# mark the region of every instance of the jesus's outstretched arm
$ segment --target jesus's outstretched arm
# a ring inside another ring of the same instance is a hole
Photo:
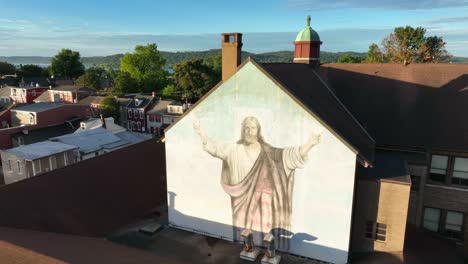
[[[215,142],[214,141],[209,139],[201,128],[200,123],[199,121],[194,121],[193,126],[195,131],[199,136],[201,140],[203,145],[203,149],[211,155],[218,158],[225,160],[226,160],[227,157],[229,152],[229,145]]]

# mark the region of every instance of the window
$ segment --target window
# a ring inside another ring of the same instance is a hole
[[[11,171],[12,171],[12,167],[11,160],[8,159],[8,170]]]
[[[448,160],[448,156],[434,155],[433,154],[431,162],[430,175],[430,179],[434,181],[443,182],[445,182],[445,180],[447,172]]]
[[[136,130],[136,123],[134,122],[132,122],[132,130]]]
[[[412,175],[411,176],[411,191],[415,191],[417,192],[419,191],[421,178],[420,176]]]
[[[141,122],[138,121],[137,124],[137,129],[140,130],[141,130]]]
[[[130,108],[128,111],[128,118],[132,118],[132,111]]]
[[[33,176],[34,176],[41,172],[41,161],[39,160],[35,160],[32,162],[33,170]]]
[[[131,124],[129,121],[127,124],[127,129],[129,130],[133,129],[131,128]]]
[[[380,223],[376,223],[372,221],[368,221],[366,222],[365,233],[365,237],[368,238],[380,241],[386,241],[386,233],[387,225],[385,224]]]
[[[139,111],[138,110],[134,110],[134,114],[133,112],[134,116],[134,118],[137,119],[138,117],[138,113]]]
[[[156,115],[155,118],[156,118],[156,122],[162,123],[161,122],[161,116],[160,115]]]
[[[423,227],[431,231],[438,232],[439,230],[440,212],[441,214],[440,209],[432,208],[425,208],[424,213]]]
[[[365,237],[372,239],[374,238],[374,222],[370,221],[367,221],[366,224],[365,233]]]
[[[16,96],[16,89],[12,89],[12,95],[15,96]]]
[[[446,219],[444,228],[445,230],[445,235],[446,235],[453,238],[462,239],[463,237],[463,223],[464,217],[463,213],[451,211],[447,211]]]
[[[56,158],[55,156],[51,156],[50,158],[49,156],[49,160],[50,170],[56,169],[54,168],[58,167],[56,165]]]
[[[17,162],[17,173],[20,174],[21,174],[21,164],[19,160]]]
[[[20,146],[24,145],[24,138],[21,136],[20,135],[17,139],[18,141],[18,146]]]
[[[31,125],[35,123],[35,118],[34,114],[30,114],[29,117],[29,122]]]
[[[468,158],[464,158],[456,157],[454,162],[454,166],[452,178],[451,182],[454,184],[464,185],[468,186]]]
[[[34,90],[32,90],[32,96],[36,96],[36,91]]]
[[[139,112],[140,116],[140,119],[143,119],[144,114],[143,111],[141,111]]]

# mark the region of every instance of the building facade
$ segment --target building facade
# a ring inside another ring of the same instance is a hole
[[[223,80],[165,131],[169,223],[174,226],[230,240],[241,241],[240,234],[246,230],[252,231],[255,245],[264,247],[263,239],[266,234],[273,234],[277,250],[332,263],[347,263],[349,257],[355,176],[357,167],[367,167],[373,163],[374,141],[338,100],[317,73],[313,60],[308,63],[277,64],[269,63],[259,64],[249,58],[239,66],[235,62],[225,62],[224,54],[232,52],[227,58],[238,58],[242,43],[232,43],[241,40],[240,33],[222,34],[223,56]]]
[[[64,85],[62,86],[58,86],[53,88],[48,91],[49,99],[50,102],[56,102],[75,103],[89,96],[92,96],[96,94],[96,89],[88,87],[82,87],[71,85]]]
[[[139,132],[143,132],[147,133],[148,131],[147,123],[146,119],[147,113],[153,106],[157,99],[154,92],[151,96],[143,95],[138,95],[131,99],[129,103],[126,105],[125,109],[126,115],[127,129],[132,131]]]
[[[56,142],[46,141],[25,146],[18,147],[2,151],[1,153],[2,165],[5,184],[9,184],[28,178],[47,172],[70,165],[77,161],[77,147]]]
[[[164,129],[174,122],[178,117],[184,113],[187,108],[184,104],[171,100],[157,100],[154,105],[147,113],[147,120],[148,132],[157,136],[164,134]]]

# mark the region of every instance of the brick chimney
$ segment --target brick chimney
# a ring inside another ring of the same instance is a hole
[[[228,79],[237,71],[237,67],[241,64],[242,34],[240,33],[222,33],[222,80],[224,81]]]
[[[301,31],[298,34],[295,41],[293,42],[295,46],[294,58],[293,63],[300,63],[309,64],[313,66],[320,66],[320,46],[322,43],[319,36],[317,32],[310,27],[310,23],[311,19],[309,15],[307,18],[307,26]]]
[[[101,113],[100,117],[101,123],[102,124],[102,128],[105,128],[106,130],[106,122],[104,117]]]

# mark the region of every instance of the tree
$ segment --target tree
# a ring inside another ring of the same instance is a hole
[[[85,70],[86,73],[91,74],[97,77],[104,77],[109,74],[107,72],[104,68],[100,67],[91,67]]]
[[[27,64],[29,65],[20,65],[20,69],[17,72],[19,78],[26,77],[44,77],[48,76],[48,73],[46,68],[41,67],[37,65],[31,64]]]
[[[84,73],[84,67],[80,60],[80,56],[79,52],[73,51],[69,49],[62,49],[58,54],[51,59],[51,70],[54,75],[62,77],[71,79],[76,78]]]
[[[107,96],[101,101],[99,106],[100,112],[104,117],[113,117],[115,121],[118,121],[120,117],[120,107],[119,103],[115,97],[113,96]]]
[[[86,73],[82,75],[75,81],[75,85],[80,86],[91,87],[97,89],[101,88],[100,87],[100,82],[99,77],[94,74],[90,73]]]
[[[120,72],[117,76],[114,81],[114,92],[121,95],[129,93],[135,93],[139,91],[139,86],[137,81],[127,72]]]
[[[432,62],[434,63],[449,62],[452,56],[445,50],[445,46],[446,42],[443,41],[442,37],[432,36],[426,38],[424,42],[418,51],[419,55],[418,62]]]
[[[205,59],[205,64],[210,67],[218,74],[219,74],[221,80],[222,70],[222,58],[221,54],[217,54],[219,55],[211,56]]]
[[[160,54],[155,43],[144,46],[136,45],[134,54],[127,53],[120,59],[120,68],[121,72],[126,72],[130,74],[130,76],[138,82],[141,92],[150,92],[163,89],[167,83],[167,73],[164,67],[165,61]]]
[[[0,62],[0,76],[3,75],[10,75],[15,74],[16,70],[15,66],[12,64],[5,62]]]
[[[380,49],[377,44],[373,43],[369,46],[369,49],[366,56],[365,62],[370,63],[381,63],[385,61],[384,55]]]
[[[172,97],[174,94],[175,90],[175,86],[172,84],[170,84],[166,86],[162,91],[162,96],[167,98],[168,97]]]
[[[394,32],[384,39],[382,43],[386,54],[384,55],[392,62],[408,64],[414,62],[446,62],[450,57],[449,53],[445,50],[445,43],[441,37],[433,36],[425,37],[426,29],[421,27],[414,28],[410,26],[398,27],[394,29]]]
[[[346,54],[339,58],[338,63],[361,63],[364,59],[363,57],[357,56],[353,56],[349,54]]]
[[[173,77],[176,84],[176,92],[180,93],[187,103],[202,96],[216,84],[217,82],[216,74],[213,69],[205,64],[202,59],[196,59],[184,62],[174,65],[174,73]]]

